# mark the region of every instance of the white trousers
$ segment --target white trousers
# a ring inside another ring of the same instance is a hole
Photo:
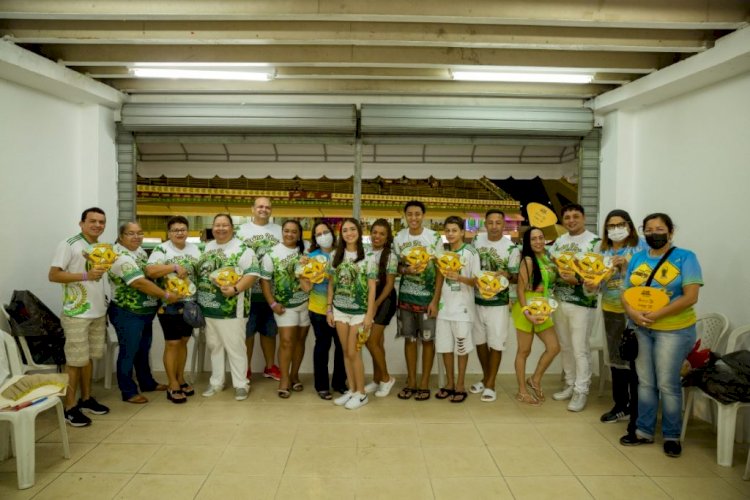
[[[248,364],[245,339],[246,318],[230,318],[224,319],[206,318],[206,343],[210,352],[211,366],[210,385],[215,386],[223,386],[225,381],[225,352],[228,359],[232,380],[233,388],[246,388],[250,385],[247,376]]]
[[[568,303],[560,301],[558,309],[554,312],[554,322],[561,348],[561,359],[567,386],[573,386],[576,391],[583,394],[588,394],[592,375],[592,359],[590,345],[590,339],[595,309]]]

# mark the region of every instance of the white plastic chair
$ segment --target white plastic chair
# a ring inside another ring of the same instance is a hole
[[[205,327],[193,329],[193,336],[194,343],[193,347],[191,364],[192,380],[196,381],[199,373],[203,371],[205,356],[206,346],[205,331]]]
[[[590,348],[592,355],[596,355],[596,359],[598,364],[599,376],[599,396],[603,396],[609,371],[606,365],[607,355],[606,336],[603,313],[601,307],[601,300],[599,300],[599,305],[595,311],[590,338]]]
[[[118,354],[119,344],[116,333],[112,325],[108,325],[106,333],[104,361],[104,388],[111,389],[112,385],[112,375],[115,367],[117,352]]]
[[[63,454],[66,459],[70,458],[70,451],[62,401],[60,397],[51,397],[45,400],[17,411],[0,412],[0,422],[9,422],[12,428],[11,441],[12,454],[16,457],[18,489],[24,489],[32,487],[35,482],[35,421],[38,414],[44,411],[56,407],[63,449]],[[14,339],[9,333],[0,330],[3,347],[0,353],[0,364],[5,364],[9,369],[10,374],[16,379],[24,374],[22,361]],[[7,442],[0,431],[0,459]],[[0,385],[5,386],[4,381],[0,381]]]
[[[14,337],[23,354],[22,363],[22,373],[34,373],[55,372],[59,371],[58,366],[53,364],[39,364],[35,363],[31,354],[26,338],[22,336]],[[0,308],[2,312],[0,323],[0,329],[7,332],[11,331],[9,314],[4,306]],[[25,359],[25,364],[23,361]]]
[[[719,466],[731,467],[732,463],[737,414],[739,408],[750,407],[750,403],[737,402],[728,404],[722,404],[701,390],[690,390],[683,422],[681,441],[685,438],[687,423],[693,403],[693,395],[697,394],[715,403],[717,407],[717,462]],[[727,341],[726,353],[730,353],[740,349],[750,349],[750,324],[734,329],[730,334]]]

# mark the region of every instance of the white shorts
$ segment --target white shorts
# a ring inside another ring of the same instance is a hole
[[[283,314],[279,315],[274,312],[274,318],[278,327],[306,326],[310,325],[308,301],[293,308],[287,308]]]
[[[473,325],[473,341],[475,345],[487,344],[489,348],[498,351],[504,351],[509,331],[510,315],[510,308],[508,305],[500,306],[488,306],[476,305],[476,319]]]
[[[347,324],[351,326],[356,325],[363,323],[365,318],[365,314],[356,314],[354,315],[343,312],[333,307],[334,321],[337,322],[341,322]]]
[[[453,353],[457,355],[465,355],[473,351],[474,347],[472,340],[472,323],[459,321],[445,320],[438,318],[436,322],[435,348],[437,353]]]

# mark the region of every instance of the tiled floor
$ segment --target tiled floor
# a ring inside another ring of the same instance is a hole
[[[149,404],[138,406],[120,402],[117,391],[96,386],[95,396],[112,407],[110,415],[95,417],[91,428],[69,428],[72,458],[64,460],[52,411],[40,417],[37,424],[36,486],[25,491],[16,490],[15,460],[0,462],[0,499],[28,498],[41,499],[74,498],[200,499],[269,498],[503,499],[588,498],[643,500],[661,498],[714,500],[750,498],[750,483],[741,479],[748,447],[736,445],[733,468],[718,467],[715,462],[715,435],[709,425],[692,421],[681,459],[666,458],[659,444],[626,449],[617,443],[626,423],[601,424],[598,417],[611,406],[608,396],[593,396],[584,413],[566,412],[565,403],[550,401],[538,408],[520,406],[511,399],[515,391],[514,376],[501,376],[498,402],[485,404],[473,395],[462,405],[431,399],[425,402],[401,401],[393,394],[386,399],[372,398],[370,405],[352,412],[317,399],[308,376],[305,390],[282,402],[275,394],[276,382],[257,380],[248,401],[234,402],[230,389],[208,400],[198,395],[181,407],[168,402],[163,393],[155,394]],[[551,375],[545,384],[548,389],[556,388],[560,377]],[[204,388],[205,379],[195,387]]]

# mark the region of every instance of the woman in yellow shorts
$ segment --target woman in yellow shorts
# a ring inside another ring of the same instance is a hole
[[[525,308],[531,299],[538,296],[551,297],[550,285],[555,282],[555,270],[546,253],[544,234],[539,228],[531,228],[524,233],[518,279],[518,299],[512,307],[512,316],[517,332],[518,349],[515,360],[515,370],[519,388],[515,399],[521,403],[537,406],[543,402],[545,397],[541,387],[541,379],[548,367],[561,350],[551,316],[543,317],[534,314]],[[544,342],[545,349],[532,376],[526,379],[526,362],[531,350],[534,332]]]

